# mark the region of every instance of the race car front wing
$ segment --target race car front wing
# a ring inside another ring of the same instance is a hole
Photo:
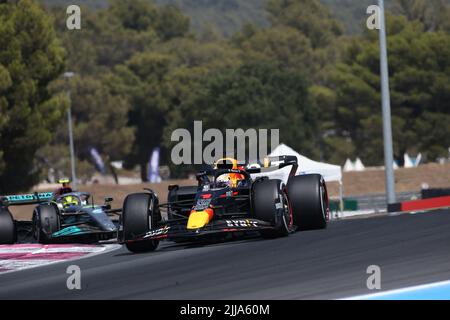
[[[119,237],[119,242],[124,243],[154,240],[184,240],[188,241],[191,240],[207,238],[211,236],[225,235],[231,233],[245,233],[266,230],[271,230],[274,228],[270,223],[256,219],[244,218],[229,218],[231,219],[216,220],[211,222],[204,227],[196,229],[188,229],[186,225],[186,220],[182,221],[168,221],[164,222],[157,227],[144,234],[136,236],[134,239],[120,239],[123,237]]]

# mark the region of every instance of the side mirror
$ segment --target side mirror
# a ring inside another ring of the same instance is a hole
[[[104,199],[105,203],[109,203],[113,201],[114,199],[111,197],[105,197]]]

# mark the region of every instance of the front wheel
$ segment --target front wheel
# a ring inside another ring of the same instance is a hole
[[[16,237],[17,239],[15,224],[11,214],[8,209],[0,207],[0,244],[12,244],[16,242]]]
[[[253,188],[253,205],[254,215],[257,219],[271,223],[274,229],[270,230],[265,230],[261,232],[261,236],[268,238],[287,236],[289,233],[292,225],[292,221],[290,213],[290,209],[284,185],[281,180],[265,180],[256,182]]]
[[[160,215],[157,207],[158,205],[156,195],[149,193],[135,193],[127,196],[124,202],[122,214],[123,238],[125,245],[129,251],[136,253],[155,251],[159,244],[159,240],[144,240],[133,242],[133,239],[145,235],[150,230],[155,227],[160,219]]]
[[[60,230],[60,219],[59,214],[55,206],[50,204],[44,204],[38,206],[35,210],[33,214],[33,218],[32,222],[33,228],[33,236],[38,243],[46,244],[51,242],[51,238],[52,234]]]

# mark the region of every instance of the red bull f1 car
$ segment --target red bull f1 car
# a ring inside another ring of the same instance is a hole
[[[263,164],[240,166],[236,160],[227,158],[219,160],[212,169],[197,174],[197,186],[186,186],[170,185],[167,203],[160,203],[157,194],[151,190],[141,193],[129,194],[124,201],[120,225],[119,242],[124,244],[131,252],[144,252],[156,250],[161,240],[168,240],[182,242],[215,237],[225,237],[230,234],[257,233],[264,237],[282,237],[299,230],[325,229],[329,220],[328,197],[326,183],[320,174],[296,175],[298,165],[296,156],[279,156],[265,159]],[[280,179],[269,179],[269,173],[289,166],[292,167],[286,184]],[[259,174],[257,178],[252,178],[252,174]]]

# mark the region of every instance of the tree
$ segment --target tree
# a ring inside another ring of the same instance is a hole
[[[129,125],[135,128],[135,144],[126,159],[126,166],[130,168],[136,165],[140,167],[142,180],[147,181],[147,166],[153,147],[162,147],[162,163],[170,160],[166,156],[164,139],[166,130],[171,122],[171,114],[185,101],[194,95],[202,78],[220,68],[235,65],[238,54],[235,50],[224,43],[208,42],[200,43],[191,37],[176,38],[161,42],[154,50],[137,54],[124,64],[116,67],[114,71],[116,76],[115,80],[109,82],[114,83],[114,90],[127,96],[129,102],[132,107],[129,113]]]
[[[162,41],[166,41],[178,37],[182,37],[186,35],[189,31],[190,21],[188,17],[184,16],[178,8],[173,6],[164,6],[159,9],[159,19],[156,28],[157,33]]]
[[[167,134],[165,141],[169,148],[173,145],[168,138],[171,131],[176,128],[192,129],[194,120],[203,120],[203,130],[210,128],[216,128],[225,133],[225,129],[280,129],[280,141],[286,143],[308,156],[316,156],[316,146],[315,131],[317,123],[316,109],[308,97],[308,87],[303,74],[297,71],[280,70],[277,66],[258,62],[247,62],[241,66],[212,73],[204,79],[198,87],[198,91],[176,109],[172,115],[171,122],[171,128]]]
[[[149,1],[142,0],[126,1],[116,0],[112,0],[111,5],[108,11],[112,13],[112,16],[116,17],[125,29],[129,29],[137,31],[145,31],[151,29],[155,29],[158,21],[158,12],[156,7]]]
[[[109,88],[109,83],[112,79],[112,74],[108,74],[98,77],[77,75],[68,82],[61,80],[53,85],[57,91],[65,91],[70,88],[71,96],[74,139],[75,151],[77,158],[80,162],[77,166],[77,177],[89,180],[89,175],[94,172],[90,153],[91,148],[95,148],[103,157],[104,162],[122,160],[130,151],[134,141],[134,129],[128,126],[128,114],[130,106],[126,98],[122,95],[113,93],[114,88]],[[55,135],[50,144],[41,149],[38,156],[48,165],[44,166],[47,171],[50,167],[64,175],[69,175],[67,161],[56,160],[54,155],[59,154],[62,158],[68,150],[68,134],[67,121],[62,121],[55,130]],[[82,166],[86,170],[81,170]]]
[[[450,121],[449,111],[450,91],[450,35],[445,32],[426,32],[424,25],[417,21],[410,22],[403,16],[389,16],[387,22],[392,119],[395,158],[402,159],[405,152],[415,153],[421,152],[430,160],[447,155],[447,149],[450,145],[449,126],[443,123]],[[361,156],[364,162],[371,165],[381,164],[383,158],[382,129],[380,102],[379,55],[377,35],[368,33],[361,39],[352,41],[346,48],[343,63],[338,65],[334,73],[331,89],[336,93],[336,106],[335,113],[338,136],[350,138],[355,148],[355,155]]]
[[[56,17],[56,28],[68,52],[68,65],[78,76],[71,81],[73,119],[76,153],[87,179],[91,171],[89,148],[94,147],[108,160],[126,159],[129,166],[139,165],[144,169],[153,146],[159,145],[161,128],[164,124],[164,114],[168,100],[162,94],[162,79],[169,70],[170,54],[156,52],[166,43],[184,37],[188,38],[189,20],[177,8],[170,6],[155,6],[151,1],[145,0],[127,1],[113,0],[108,7],[95,11],[83,6],[82,28],[76,32],[67,32],[65,24],[65,11],[60,8],[50,10]],[[51,159],[53,154],[61,151],[67,140],[67,127],[63,123],[58,129],[58,134],[46,148],[42,148],[40,158]],[[64,163],[60,161],[52,161],[58,164],[56,170],[64,172]],[[60,83],[59,90],[66,90],[65,84]],[[159,76],[154,77],[153,72],[157,72]],[[148,126],[152,127],[153,131],[148,131]]]
[[[266,6],[273,26],[259,31],[250,25],[245,26],[241,32],[233,37],[232,43],[242,50],[243,60],[258,61],[264,63],[275,64],[283,70],[299,70],[309,79],[309,98],[318,111],[318,118],[316,130],[316,136],[318,151],[317,155],[323,160],[336,160],[336,152],[332,153],[327,151],[329,145],[334,143],[338,140],[343,140],[339,143],[346,146],[340,150],[352,150],[346,139],[337,139],[333,136],[334,124],[334,111],[335,95],[329,85],[331,73],[340,59],[340,48],[345,41],[342,36],[342,28],[339,22],[333,19],[328,8],[316,0],[270,0]]]
[[[335,46],[338,42],[342,33],[342,28],[339,22],[333,18],[327,7],[323,5],[317,0],[270,0],[267,4],[267,9],[272,24],[270,28],[258,30],[251,25],[246,25],[241,32],[235,35],[232,40],[233,44],[242,49],[244,54],[252,60],[256,59],[278,64],[282,68],[294,68],[303,71],[314,84],[323,84],[323,71],[327,65],[334,64],[338,59]]]
[[[242,27],[245,23],[250,21],[259,27],[266,27],[269,23],[264,9],[265,1],[259,0],[169,0],[153,0],[159,5],[175,5],[181,9],[183,13],[190,17],[192,29],[196,34],[200,34],[205,30],[205,26],[211,25],[217,28],[223,36],[227,37],[231,36]]]
[[[15,192],[29,188],[39,180],[39,173],[35,168],[35,154],[39,147],[49,142],[60,118],[64,113],[61,96],[49,94],[48,84],[60,74],[64,67],[64,51],[57,40],[50,17],[36,4],[29,0],[23,0],[15,2],[8,2],[0,4],[0,72],[0,155],[0,193]]]
[[[113,1],[109,7],[101,10],[94,11],[86,7],[82,7],[82,21],[81,29],[74,32],[68,32],[66,25],[66,19],[65,8],[51,8],[50,12],[55,18],[55,27],[60,38],[67,51],[67,64],[73,72],[84,75],[97,75],[111,70],[115,65],[123,63],[136,53],[146,49],[157,41],[158,37],[155,30],[158,12],[155,7],[146,1]]]
[[[319,0],[268,0],[267,9],[270,15],[270,19],[273,26],[284,25],[292,27],[302,32],[305,36],[309,38],[314,48],[326,46],[336,37],[342,34],[343,30],[342,26],[338,21],[333,19],[329,10],[326,6],[322,5]]]
[[[318,65],[314,63],[314,51],[309,38],[295,28],[279,25],[257,32],[240,44],[240,46],[245,54],[247,59],[253,60],[266,61],[267,63],[278,64],[281,68],[303,70],[304,73],[309,75],[314,73],[314,68]]]
[[[141,169],[141,177],[143,181],[147,181],[146,168],[153,147],[159,146],[163,128],[166,122],[164,115],[168,108],[168,99],[164,96],[162,87],[165,75],[168,73],[171,61],[170,56],[158,53],[147,52],[136,55],[125,64],[116,68],[117,80],[121,85],[115,89],[127,92],[128,98],[132,107],[129,113],[129,120],[128,124],[135,128],[135,143],[132,148],[130,153],[127,157],[126,167],[133,167],[138,164]]]
[[[405,15],[410,21],[418,20],[424,25],[425,31],[434,31],[443,30],[449,32],[450,30],[450,12],[449,5],[450,1],[446,0],[396,0],[394,8],[395,11]]]

